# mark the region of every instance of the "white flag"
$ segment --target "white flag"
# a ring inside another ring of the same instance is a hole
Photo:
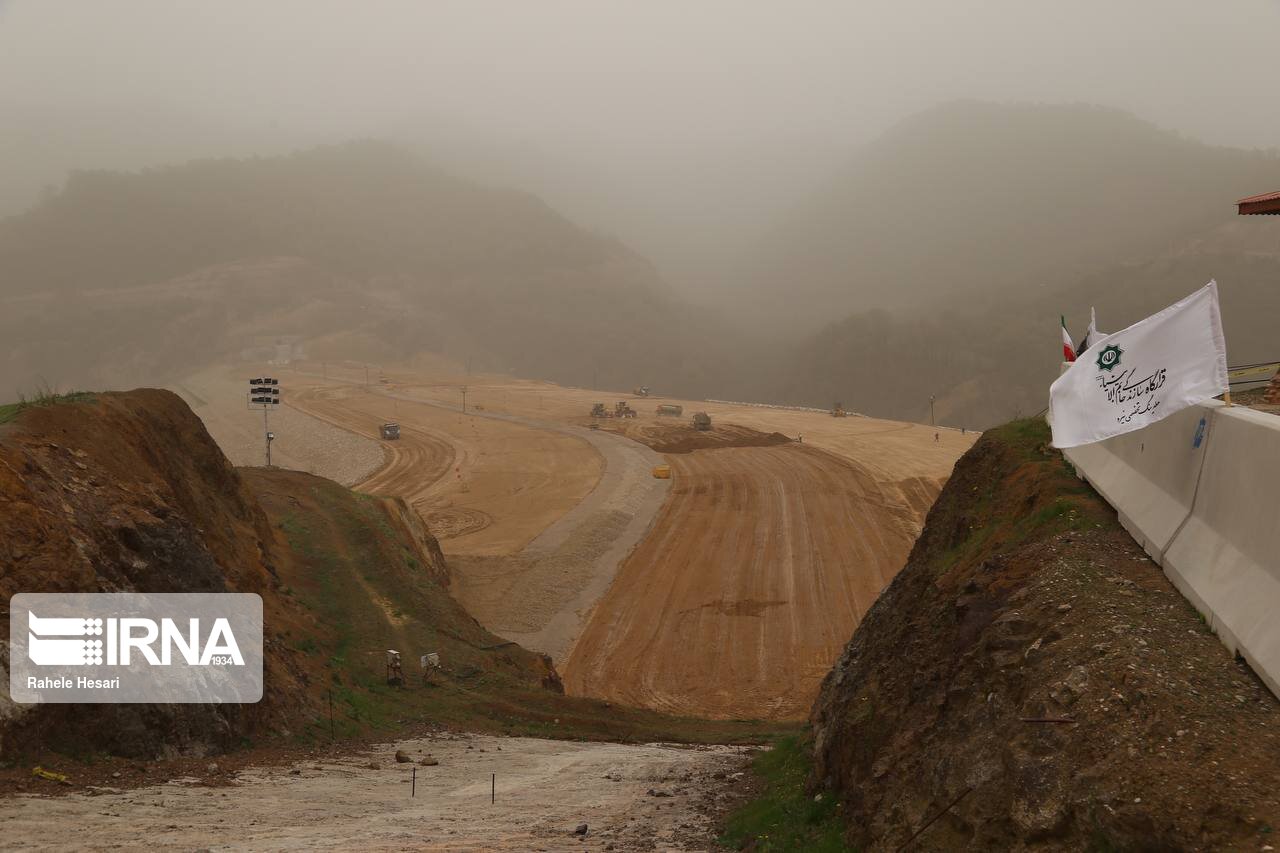
[[[1225,342],[1222,331],[1216,281],[1212,281],[1197,292],[1158,313],[1104,339],[1073,363],[1050,387],[1053,445],[1059,448],[1074,447],[1138,429],[1228,390]]]
[[[1084,337],[1080,344],[1077,354],[1077,358],[1082,357],[1084,353],[1109,335],[1099,332],[1097,328],[1095,310],[1091,306],[1091,318]]]

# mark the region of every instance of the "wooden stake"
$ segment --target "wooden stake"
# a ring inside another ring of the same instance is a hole
[[[1226,390],[1223,395],[1223,401],[1227,407],[1233,407],[1230,390]]]

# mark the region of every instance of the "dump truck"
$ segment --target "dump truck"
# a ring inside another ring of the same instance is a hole
[[[614,416],[620,418],[633,418],[637,417],[637,412],[625,401],[619,401],[615,406]]]
[[[683,414],[683,406],[672,404],[661,404],[656,407],[656,412],[657,416],[671,416],[678,417]]]
[[[693,415],[692,421],[692,425],[695,430],[702,431],[706,431],[711,429],[711,418],[706,412],[699,412]]]
[[[400,427],[398,423],[390,422],[382,424],[380,428],[380,437],[384,440],[400,440]]]
[[[591,418],[606,418],[611,416],[605,407],[605,403],[599,402],[593,404],[590,414]]]
[[[831,410],[831,417],[842,418],[847,417],[847,412],[841,402],[835,402]]]
[[[633,389],[633,395],[639,397],[646,397],[650,396],[650,388],[647,386],[640,386]]]

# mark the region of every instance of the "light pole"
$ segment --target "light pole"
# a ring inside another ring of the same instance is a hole
[[[936,424],[934,412],[935,396],[931,394],[930,399],[931,422],[931,426],[936,426]]]
[[[460,387],[462,398],[462,413],[465,414],[466,412],[466,396],[468,389],[466,385]]]
[[[271,445],[275,437],[269,426],[269,412],[272,406],[280,405],[280,392],[278,379],[267,377],[249,379],[250,390],[248,396],[248,405],[250,409],[261,407],[264,419],[265,462],[267,468],[271,467]]]

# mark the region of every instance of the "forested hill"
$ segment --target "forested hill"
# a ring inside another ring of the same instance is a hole
[[[708,367],[696,335],[709,320],[680,305],[648,262],[621,244],[578,227],[529,194],[477,185],[451,177],[390,144],[367,142],[315,149],[286,157],[203,161],[137,173],[79,172],[62,189],[26,214],[0,222],[0,295],[6,310],[0,322],[3,397],[43,380],[63,386],[158,382],[272,335],[341,336],[353,346],[334,355],[393,360],[425,349],[475,361],[476,368],[510,370],[561,381],[626,387],[642,382],[701,387]]]
[[[52,288],[75,290],[145,284],[201,268],[251,257],[286,255],[305,257],[352,277],[405,274],[436,278],[582,267],[612,261],[641,262],[621,245],[583,231],[528,194],[467,183],[440,172],[392,145],[368,142],[312,150],[281,158],[208,160],[137,173],[75,172],[62,191],[26,214],[0,224],[0,264],[7,294]]]
[[[936,312],[1014,290],[1024,293],[1047,290],[1118,263],[1146,261],[1234,216],[1233,199],[1280,186],[1280,157],[1275,153],[1212,147],[1161,129],[1124,112],[1084,105],[1023,105],[957,102],[926,111],[904,121],[852,156],[844,172],[833,175],[823,192],[768,234],[747,266],[755,304],[771,324],[811,331],[837,317],[878,308],[927,307]]]
[[[1035,414],[1047,405],[1048,385],[1058,376],[1061,357],[1058,317],[1063,313],[1077,342],[1087,326],[1090,306],[1096,306],[1101,330],[1115,332],[1190,294],[1211,279],[1218,280],[1230,362],[1240,364],[1280,359],[1274,319],[1280,315],[1280,223],[1273,217],[1254,217],[1231,222],[1184,240],[1162,253],[1141,263],[1115,264],[1045,291],[1018,292],[943,309],[893,312],[878,310],[854,314],[809,337],[787,355],[788,369],[778,376],[769,394],[783,401],[822,405],[839,399],[856,410],[887,417],[928,421],[930,395],[935,395],[939,423],[982,429],[1017,416]]]

